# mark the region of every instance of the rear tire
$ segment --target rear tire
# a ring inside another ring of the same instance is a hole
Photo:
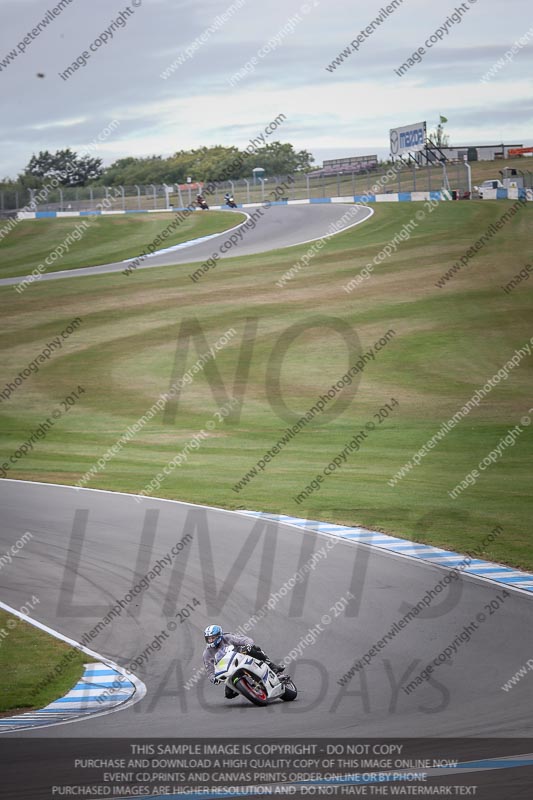
[[[266,692],[256,687],[256,683],[255,679],[248,678],[245,674],[234,684],[236,689],[253,704],[259,706],[266,706],[268,702]]]

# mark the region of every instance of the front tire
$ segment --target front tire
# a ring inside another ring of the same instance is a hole
[[[266,692],[254,678],[245,674],[240,677],[238,681],[234,685],[236,690],[237,690],[248,700],[255,705],[260,706],[266,706],[268,702]]]
[[[286,702],[295,700],[297,696],[297,689],[292,681],[288,681],[284,692],[281,696],[281,699]]]

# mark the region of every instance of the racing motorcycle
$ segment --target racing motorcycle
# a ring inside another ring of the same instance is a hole
[[[231,197],[226,197],[225,202],[226,205],[231,208],[237,208],[237,205],[234,200],[233,196],[229,196]]]
[[[297,689],[289,676],[278,676],[269,668],[267,664],[235,649],[232,645],[228,645],[217,655],[215,663],[215,679],[218,683],[223,682],[231,689],[238,692],[253,704],[261,706],[267,705],[269,701],[279,698],[284,701],[293,701],[297,696]]]

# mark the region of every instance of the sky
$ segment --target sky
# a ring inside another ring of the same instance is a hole
[[[286,118],[269,138],[312,152],[318,165],[325,158],[370,154],[389,156],[389,128],[426,120],[432,130],[442,114],[449,119],[445,127],[452,145],[508,143],[533,144],[533,10],[530,0],[477,0],[430,2],[426,0],[395,0],[396,9],[384,0],[359,3],[349,0],[132,0],[65,0],[59,10],[59,0],[0,0],[0,88],[3,105],[0,120],[0,176],[16,177],[35,152],[68,148],[102,157],[105,166],[125,156],[169,155],[182,149],[219,144],[244,148],[282,113]],[[396,71],[419,47],[426,51],[399,76]],[[54,7],[59,14],[34,35],[34,29]],[[326,69],[346,47],[352,52],[334,69]],[[382,22],[368,35],[358,36],[381,13]],[[66,76],[65,72],[79,58],[79,67]],[[435,34],[430,48],[424,44]]]

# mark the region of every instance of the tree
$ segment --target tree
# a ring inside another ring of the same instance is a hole
[[[264,167],[266,176],[279,175],[286,175],[304,171],[310,168],[314,158],[308,151],[302,150],[298,152],[294,150],[293,144],[287,143],[283,144],[276,140],[257,150],[251,155],[247,155],[248,175],[254,167]]]
[[[157,155],[142,157],[127,156],[117,160],[104,170],[101,159],[80,156],[68,148],[57,152],[41,151],[31,158],[24,172],[19,177],[19,183],[27,188],[39,188],[45,180],[55,177],[65,186],[83,186],[89,183],[112,186],[122,185],[127,186],[146,184],[169,184],[184,183],[189,175],[196,181],[227,181],[250,177],[254,167],[264,167],[266,176],[283,175],[310,170],[314,157],[306,150],[296,151],[292,144],[274,141],[251,153],[233,146],[218,145],[178,151],[168,158]]]
[[[32,156],[25,170],[24,175],[43,180],[57,178],[63,186],[83,186],[87,183],[96,179],[103,173],[102,159],[92,157],[88,155],[81,157],[68,148],[63,150],[59,150],[54,153],[47,151],[40,151],[38,156]]]

